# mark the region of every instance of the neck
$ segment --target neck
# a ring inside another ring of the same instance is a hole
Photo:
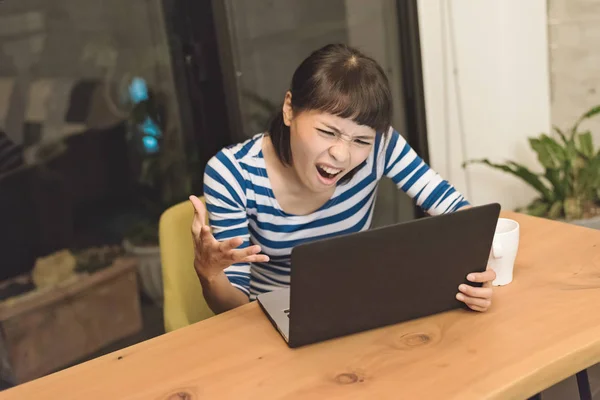
[[[263,150],[263,156],[268,169],[276,174],[284,180],[286,184],[286,192],[293,194],[306,194],[307,191],[293,166],[283,164],[277,155],[269,135],[265,135],[263,139],[262,152]]]
[[[262,150],[272,190],[280,207],[286,212],[297,215],[305,215],[310,213],[321,207],[331,196],[334,192],[328,193],[315,193],[305,186],[294,167],[283,164],[277,156],[275,150],[269,137],[265,136],[263,140]]]

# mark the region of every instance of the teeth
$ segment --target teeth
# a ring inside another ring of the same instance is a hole
[[[324,166],[320,166],[320,168],[329,174],[334,175],[342,171],[340,170],[342,169],[336,169]]]

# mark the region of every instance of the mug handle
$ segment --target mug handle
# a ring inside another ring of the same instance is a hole
[[[502,253],[504,253],[502,245],[498,242],[494,242],[492,246],[492,253],[494,258],[502,258],[504,254]]]

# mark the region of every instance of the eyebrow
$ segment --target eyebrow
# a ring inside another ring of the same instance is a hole
[[[337,133],[342,133],[339,129],[324,122],[320,122],[329,129]],[[374,139],[375,137],[375,135],[360,135],[362,136],[353,137],[353,139]]]

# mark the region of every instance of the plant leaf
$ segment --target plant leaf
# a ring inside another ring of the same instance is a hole
[[[595,197],[595,192],[597,192],[600,187],[600,155],[598,155],[584,164],[578,173],[578,192],[583,196],[591,200]]]
[[[571,137],[574,137],[577,132],[579,125],[585,120],[591,118],[596,115],[600,113],[600,105],[593,107],[583,114],[577,121],[573,127],[571,133]]]
[[[526,211],[529,215],[541,217],[547,214],[549,207],[550,207],[548,203],[538,199],[533,202],[527,207]]]
[[[569,142],[566,147],[566,157],[569,162],[573,163],[573,161],[577,158],[578,154],[577,149],[574,142]]]
[[[564,132],[555,125],[554,124],[553,129],[560,137],[564,144],[567,144],[568,142],[568,140]]]
[[[565,161],[566,157],[566,152],[564,148],[549,136],[543,134],[538,138],[530,138],[529,140],[531,148],[538,154],[538,159],[545,168],[553,169],[557,169],[561,168]]]
[[[553,192],[554,190],[556,200],[564,200],[567,194],[568,190],[568,183],[561,179],[561,170],[555,169],[546,169],[545,178],[549,181],[552,186]]]
[[[600,114],[600,105],[593,107],[585,113],[580,117],[580,121],[590,118],[598,114]]]
[[[594,157],[594,152],[593,139],[590,131],[588,131],[578,135],[579,149],[578,149],[581,154],[586,158],[590,159]]]
[[[565,215],[568,220],[581,218],[583,211],[580,199],[573,197],[571,198],[567,198],[564,203],[564,207]]]
[[[523,180],[539,192],[542,196],[543,200],[550,202],[554,202],[554,195],[542,181],[541,181],[539,176],[530,171],[526,167],[511,161],[507,162],[507,164],[495,164],[486,159],[480,159],[478,160],[472,160],[465,163],[463,165],[474,163],[483,164],[508,173],[513,175]]]
[[[538,175],[530,171],[529,169],[522,165],[512,161],[508,161],[507,164],[513,167],[515,175],[519,177],[525,181],[541,193],[543,197],[543,199],[549,202],[553,202],[555,200],[555,196],[553,192],[544,184]]]
[[[552,219],[556,219],[560,217],[563,213],[563,201],[555,201],[557,202],[553,203],[548,212],[548,217]]]

